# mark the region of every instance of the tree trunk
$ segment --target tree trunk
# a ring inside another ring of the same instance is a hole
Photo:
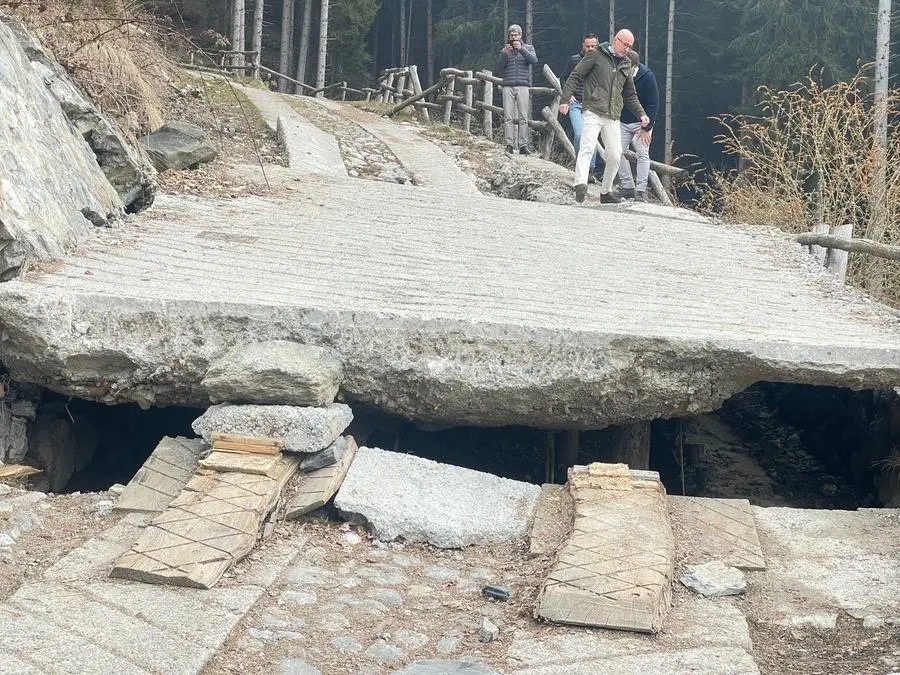
[[[282,9],[282,21],[281,32],[280,53],[279,72],[286,75],[289,74],[292,61],[293,7],[294,0],[283,0]],[[286,92],[288,83],[284,78],[278,78],[277,88],[279,92]]]
[[[886,172],[887,154],[888,102],[891,19],[891,0],[879,0],[877,15],[876,51],[874,87],[874,132],[873,144],[875,164],[875,174],[873,183],[872,206],[869,215],[869,220],[864,236],[880,241],[887,226],[887,183]],[[876,259],[868,258],[865,262],[865,270],[866,288],[878,298],[884,285],[884,265]]]
[[[645,65],[649,65],[649,24],[650,0],[645,0],[644,25],[643,57],[643,61]]]
[[[307,82],[306,76],[309,47],[309,40],[311,25],[312,4],[313,0],[304,0],[303,16],[301,30],[298,54],[296,75],[295,79],[306,84]],[[303,88],[296,84],[294,93],[299,94],[303,93]]]
[[[233,0],[232,31],[231,50],[244,50],[243,21],[243,16],[245,9],[244,0]],[[232,59],[232,64],[240,64],[241,61],[236,54]]]
[[[526,0],[526,21],[524,38],[526,42],[533,45],[534,41],[533,31],[534,29],[533,0]]]
[[[320,24],[319,35],[318,61],[316,81],[316,88],[321,88],[325,86],[326,61],[327,52],[328,22],[329,0],[321,0]],[[324,97],[323,92],[318,92],[317,97]]]
[[[432,0],[426,0],[426,58],[427,64],[426,87],[431,86],[433,80],[434,66],[433,39],[433,13]]]
[[[382,14],[380,11],[376,16],[373,26],[372,35],[372,79],[377,82],[379,77],[379,68],[378,56],[379,44],[380,26],[382,22]]]
[[[407,29],[406,34],[407,56],[407,63],[402,65],[409,65],[409,62],[411,62],[411,39],[412,13],[413,1],[409,0],[409,5],[407,9]]]
[[[253,62],[254,67],[253,72],[253,77],[259,79],[259,69],[261,54],[264,7],[264,0],[255,0],[253,31],[252,44],[251,49],[256,52]]]
[[[406,0],[399,0],[399,29],[400,47],[399,64],[401,67],[407,65],[407,48],[406,37],[407,33],[406,26]]]
[[[609,0],[609,39],[611,43],[616,33],[615,26],[615,0]]]
[[[672,122],[673,60],[674,38],[675,8],[675,0],[669,0],[669,9],[667,31],[666,79],[665,88],[666,92],[665,111],[664,160],[666,164],[672,164]]]
[[[589,17],[589,0],[584,0],[583,9],[583,22],[582,35],[586,35],[588,33]]]
[[[504,21],[503,29],[503,33],[505,37],[506,33],[509,24],[509,4],[508,0],[503,0],[503,23]]]

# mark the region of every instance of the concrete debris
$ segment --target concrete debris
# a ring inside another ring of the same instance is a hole
[[[681,579],[682,584],[694,591],[706,597],[717,597],[743,594],[746,589],[746,580],[743,573],[736,568],[728,566],[717,559],[708,563],[686,567]]]
[[[395,452],[363,447],[359,451],[335,499],[335,506],[346,514],[362,516],[371,527],[374,536],[382,540],[426,541],[437,547],[456,548],[476,544],[491,544],[518,538],[526,532],[540,492],[538,486]]]
[[[484,643],[489,643],[498,639],[499,635],[499,628],[486,617],[483,617],[480,629],[479,630],[479,640]]]
[[[274,439],[283,439],[285,451],[303,453],[315,453],[325,448],[340,436],[352,420],[352,412],[347,405],[334,403],[324,407],[301,407],[281,405],[238,405],[222,404],[211,407],[192,424],[193,430],[208,442],[212,442],[212,433],[217,432]]]
[[[216,150],[206,139],[206,134],[200,127],[183,121],[173,121],[167,123],[159,129],[141,138],[140,141],[157,171],[178,170],[194,168],[201,163],[212,161],[218,154]]]
[[[323,406],[333,402],[340,386],[342,377],[341,361],[333,351],[324,348],[287,341],[268,341],[235,347],[211,364],[201,384],[206,388],[212,402],[291,405],[296,406]]]

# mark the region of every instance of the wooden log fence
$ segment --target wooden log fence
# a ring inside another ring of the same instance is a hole
[[[809,253],[821,264],[841,283],[845,283],[849,253],[858,253],[900,262],[900,247],[881,243],[865,239],[852,239],[852,224],[844,224],[830,228],[825,224],[819,224],[813,227],[813,231],[795,236],[795,241],[808,248]]]

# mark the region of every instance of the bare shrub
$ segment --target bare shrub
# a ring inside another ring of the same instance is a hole
[[[156,129],[164,122],[166,85],[172,78],[172,69],[160,46],[171,33],[165,22],[142,10],[142,3],[123,0],[86,0],[70,3],[63,0],[42,0],[38,2],[6,2],[0,0],[0,4],[8,4],[100,107],[113,116],[130,136],[135,137]]]
[[[701,201],[704,208],[730,221],[773,225],[790,232],[806,232],[815,223],[824,223],[831,227],[851,222],[855,236],[889,244],[900,244],[900,129],[889,125],[886,155],[886,197],[883,203],[875,203],[873,196],[879,161],[873,135],[874,112],[870,84],[863,68],[853,79],[825,87],[811,75],[789,90],[774,90],[762,87],[758,115],[727,115],[717,118],[725,131],[715,139],[727,153],[741,158],[743,171],[713,176]],[[847,280],[885,302],[900,307],[900,266],[895,262],[851,253]],[[889,119],[896,117],[900,95],[893,91],[888,98]]]

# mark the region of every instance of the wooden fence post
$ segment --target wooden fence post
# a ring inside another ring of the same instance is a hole
[[[817,260],[820,265],[825,265],[828,249],[814,244],[809,246],[809,253]],[[830,229],[828,225],[820,222],[815,225],[812,230],[814,234],[828,234]]]
[[[471,83],[467,82],[465,86],[464,95],[464,102],[467,108],[471,108],[473,104],[473,96],[474,88]],[[463,117],[463,126],[466,133],[471,133],[471,120],[472,116],[467,110]],[[473,70],[466,70],[466,76],[467,80],[471,80],[473,77]]]
[[[450,125],[451,119],[453,100],[449,98],[445,101],[443,115],[443,123],[446,125]],[[456,79],[455,75],[450,75],[447,84],[447,95],[451,97],[455,95],[455,85]]]
[[[384,104],[392,101],[392,89],[395,77],[395,73],[391,72],[387,74],[385,84],[385,88],[383,92],[381,100]]]
[[[845,283],[849,253],[840,249],[830,248],[827,253],[825,264],[830,273],[836,277],[841,284]],[[852,239],[852,224],[845,224],[834,227],[831,234],[836,237],[847,240]]]
[[[405,72],[400,72],[397,77],[396,91],[393,97],[394,101],[398,102],[404,100],[405,97],[404,90],[406,86],[407,76]]]
[[[416,65],[409,66],[410,78],[412,89],[415,95],[418,95],[422,93],[421,83],[419,78]],[[430,115],[428,109],[422,106],[416,106],[424,122],[430,122]]]
[[[483,79],[483,101],[485,105],[483,112],[483,132],[486,138],[493,139],[493,114],[489,106],[493,105],[493,82],[487,79]],[[493,72],[489,71],[483,71],[486,75],[491,76]]]

